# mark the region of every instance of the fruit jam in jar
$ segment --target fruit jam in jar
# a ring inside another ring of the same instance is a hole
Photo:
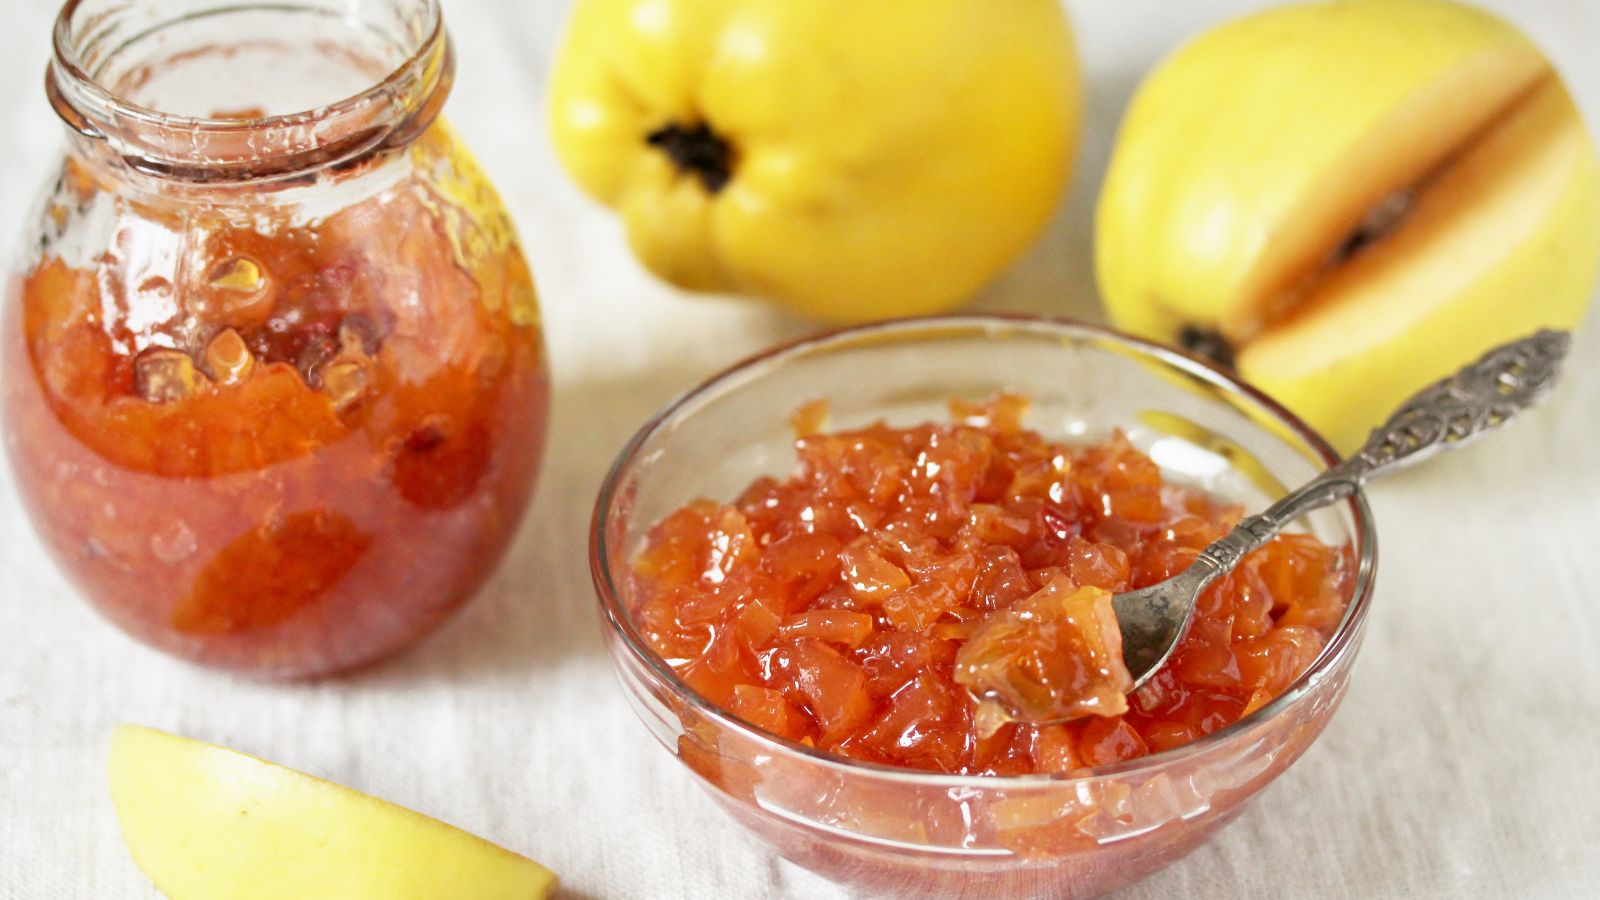
[[[452,83],[453,59],[436,0],[381,0],[357,5],[238,5],[209,0],[70,0],[59,18],[47,91],[70,136],[8,296],[0,338],[6,444],[19,492],[46,545],[81,591],[115,623],[153,646],[201,663],[277,678],[324,674],[375,660],[417,639],[472,596],[503,554],[531,495],[547,422],[548,380],[534,286],[506,211],[455,135],[436,115]]]

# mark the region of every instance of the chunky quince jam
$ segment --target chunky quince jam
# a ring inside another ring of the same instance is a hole
[[[499,560],[530,494],[546,423],[547,381],[531,276],[493,194],[445,130],[436,129],[375,177],[387,182],[356,201],[320,215],[263,197],[208,206],[180,198],[136,197],[72,159],[47,210],[44,247],[8,306],[4,327],[6,437],[19,488],[46,543],[80,587],[111,619],[156,646],[203,662],[271,675],[311,675],[365,662],[410,642],[466,599]]]
[[[760,478],[731,504],[698,500],[655,524],[632,568],[630,589],[637,626],[650,645],[700,694],[754,726],[851,759],[967,775],[1050,772],[1115,762],[1182,745],[1234,722],[1285,690],[1318,654],[1345,610],[1348,566],[1343,554],[1304,534],[1281,534],[1202,594],[1194,625],[1169,663],[1145,686],[1130,695],[1110,596],[1175,575],[1238,520],[1242,511],[1200,491],[1164,482],[1159,468],[1119,433],[1097,446],[1055,443],[1022,426],[1024,400],[1004,396],[982,405],[952,404],[956,423],[819,433],[815,408],[798,416],[797,471],[787,479]],[[1082,716],[1063,725],[981,720],[973,695],[998,697],[1014,710]]]

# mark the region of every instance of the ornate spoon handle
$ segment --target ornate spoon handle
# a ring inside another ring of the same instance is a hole
[[[1206,564],[1202,584],[1232,569],[1242,556],[1267,542],[1282,526],[1305,513],[1353,495],[1366,480],[1416,462],[1493,430],[1542,400],[1552,388],[1570,344],[1569,332],[1543,330],[1492,350],[1476,362],[1414,395],[1387,422],[1375,429],[1361,450],[1281,499],[1261,513],[1243,519],[1230,533],[1204,549],[1196,562]]]

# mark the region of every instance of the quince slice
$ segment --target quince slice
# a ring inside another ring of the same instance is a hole
[[[447,824],[354,790],[228,749],[142,727],[124,725],[115,731],[110,758],[110,782],[114,804],[133,859],[164,894],[177,900],[265,900],[290,897],[389,900],[528,900],[550,896],[557,877],[542,865]]]

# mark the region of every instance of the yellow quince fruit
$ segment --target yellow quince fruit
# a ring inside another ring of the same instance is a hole
[[[277,900],[281,898],[339,898],[343,900],[536,900],[553,892],[557,877],[540,864],[441,822],[344,787],[220,747],[137,726],[121,726],[113,736],[109,781],[117,814],[134,860],[164,894],[177,900]]]
[[[1481,10],[1441,0],[1339,0],[1282,7],[1225,24],[1187,43],[1142,83],[1121,127],[1097,211],[1096,266],[1109,314],[1124,329],[1231,360],[1240,374],[1294,410],[1346,452],[1406,396],[1495,346],[1541,327],[1571,328],[1580,322],[1594,288],[1600,253],[1600,175],[1592,142],[1570,97],[1541,52],[1513,27]]]
[[[1067,181],[1080,125],[1081,95],[1074,46],[1059,0],[803,0],[578,0],[556,63],[549,98],[554,145],[567,170],[586,191],[621,214],[630,244],[648,269],[683,288],[760,295],[808,315],[845,322],[941,311],[963,302],[1027,248],[1048,221]]]

